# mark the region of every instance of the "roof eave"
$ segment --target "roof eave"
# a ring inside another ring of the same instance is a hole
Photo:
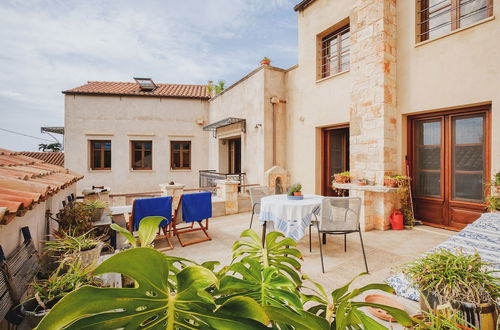
[[[153,94],[147,95],[143,94],[121,93],[100,93],[82,92],[66,91],[62,91],[62,94],[68,95],[91,96],[110,96],[121,97],[125,96],[132,97],[149,97],[166,98],[170,98],[193,99],[198,99],[207,100],[211,98],[208,96],[185,96],[163,95]]]
[[[297,11],[302,11],[316,0],[304,0],[302,1],[294,7],[294,10]]]

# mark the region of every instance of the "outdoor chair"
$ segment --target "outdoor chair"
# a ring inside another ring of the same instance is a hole
[[[260,214],[260,203],[262,198],[268,196],[272,194],[270,188],[266,186],[259,186],[257,187],[251,187],[250,190],[250,195],[252,206],[252,212],[250,224],[249,228],[251,229],[252,227],[253,219],[255,214]]]
[[[321,238],[322,234],[344,235],[344,250],[346,253],[346,235],[352,233],[358,232],[360,238],[366,271],[368,274],[368,269],[363,241],[361,233],[359,219],[362,200],[358,197],[327,197],[322,200],[320,222],[316,223],[318,231],[318,235],[320,250],[322,270],[324,274],[324,264]]]
[[[199,193],[183,194],[180,198],[178,207],[175,213],[173,224],[173,229],[174,235],[176,235],[182,247],[189,245],[211,240],[211,236],[207,233],[209,220],[212,216],[212,209],[211,192],[201,192]],[[198,231],[202,232],[206,236],[202,238],[185,242],[181,239],[181,235],[192,232],[196,232]],[[199,228],[195,228],[195,223],[199,224]],[[201,222],[205,219],[205,225]],[[184,226],[180,225],[184,222]]]
[[[170,237],[170,230],[172,222],[172,196],[165,197],[143,198],[134,200],[132,208],[132,216],[129,222],[129,231],[132,232],[138,230],[140,222],[143,218],[151,216],[160,216],[166,218],[167,220],[162,221],[159,226],[158,233],[154,241],[164,239],[167,243],[167,247],[158,250],[162,251],[174,249],[169,237]],[[162,230],[164,234],[160,234]]]

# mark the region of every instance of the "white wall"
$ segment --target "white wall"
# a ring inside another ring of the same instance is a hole
[[[77,186],[79,194],[83,188],[95,185],[110,186],[113,193],[159,191],[158,184],[172,181],[185,184],[189,187],[198,187],[198,170],[205,169],[208,156],[207,147],[208,132],[201,130],[208,120],[208,101],[191,99],[144,97],[84,96],[65,95],[65,166],[75,172],[84,174],[85,178]],[[130,144],[131,140],[153,140],[153,169],[149,171],[131,171],[131,159]],[[90,170],[89,140],[99,140],[112,140],[112,170]],[[191,140],[191,170],[170,170],[170,140]],[[203,120],[203,125],[197,125],[197,120]]]
[[[71,193],[76,193],[76,185],[74,184],[50,197],[45,201],[35,205],[33,209],[28,211],[24,216],[14,218],[8,225],[0,225],[0,244],[7,257],[17,246],[19,246],[24,240],[21,232],[21,228],[27,226],[30,228],[30,232],[37,249],[41,249],[41,241],[47,240],[48,236],[45,218],[45,214],[46,210],[50,210],[55,215],[62,207],[62,201],[66,199]]]

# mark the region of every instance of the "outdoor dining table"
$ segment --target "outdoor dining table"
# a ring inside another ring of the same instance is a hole
[[[319,214],[321,202],[324,197],[318,195],[306,194],[302,200],[298,200],[288,199],[286,194],[281,195],[274,195],[263,197],[261,200],[259,220],[263,224],[262,239],[263,246],[265,242],[266,228],[266,222],[272,222],[275,230],[282,232],[285,236],[293,239],[296,241],[300,240],[305,234],[306,230],[311,224],[313,214],[317,215]]]

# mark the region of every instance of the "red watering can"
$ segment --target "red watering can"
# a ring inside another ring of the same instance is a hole
[[[402,213],[401,210],[396,210],[390,215],[389,219],[393,230],[403,230],[404,228],[404,218]]]

